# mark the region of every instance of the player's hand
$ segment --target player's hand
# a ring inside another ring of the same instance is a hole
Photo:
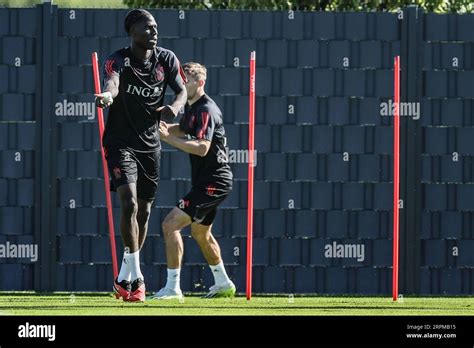
[[[109,106],[113,103],[112,93],[108,91],[99,94],[95,94],[95,105],[101,108],[105,108]]]
[[[167,138],[169,135],[168,124],[162,121],[160,121],[159,128],[160,137],[163,138]]]
[[[166,106],[159,107],[156,111],[161,113],[161,119],[172,121],[178,114],[179,112],[179,110],[177,110],[173,107],[170,105],[164,105]]]

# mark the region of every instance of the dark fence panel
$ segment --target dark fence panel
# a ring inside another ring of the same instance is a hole
[[[472,15],[426,15],[410,7],[401,14],[375,13],[298,13],[276,12],[152,10],[159,25],[160,45],[173,50],[181,61],[200,61],[208,67],[207,91],[222,109],[231,150],[247,148],[248,70],[249,51],[257,50],[257,98],[255,212],[254,291],[259,292],[358,294],[389,294],[391,290],[392,180],[392,119],[380,114],[381,103],[393,98],[393,56],[402,55],[402,101],[422,102],[420,120],[402,120],[402,158],[401,293],[470,293],[474,281],[471,222],[474,205],[470,188],[473,174],[472,155],[473,84],[472,59]],[[0,259],[0,289],[83,291],[110,291],[111,268],[97,122],[92,104],[91,51],[97,51],[101,62],[112,52],[129,44],[122,26],[127,10],[58,9],[46,4],[35,9],[0,9],[2,44],[0,71],[0,145],[2,162],[0,180],[3,195],[0,199],[0,242],[18,242],[24,238],[39,243],[41,257],[34,271],[30,263],[19,264]],[[148,289],[158,289],[166,280],[166,265],[160,221],[191,186],[187,155],[165,146],[162,155],[162,178],[149,225],[149,236],[140,257]],[[235,189],[223,205],[214,226],[229,273],[243,292],[245,285],[246,164],[234,164]],[[185,230],[185,252],[182,282],[183,291],[204,291],[203,284],[210,285],[212,276],[189,233]],[[335,244],[364,246],[364,258],[336,258],[326,253]],[[117,248],[121,254],[118,199],[113,195]],[[82,113],[67,114],[59,111],[70,103],[83,103]],[[14,67],[15,57],[22,57],[22,67]],[[20,150],[23,162],[12,160]],[[38,65],[39,56],[49,67]],[[451,161],[457,151],[459,160]],[[54,40],[44,41],[49,34]]]
[[[473,290],[473,271],[474,263],[472,245],[474,237],[471,226],[474,213],[474,176],[472,167],[474,139],[474,108],[473,99],[474,95],[473,54],[472,49],[474,41],[473,27],[474,15],[455,16],[451,15],[439,16],[426,13],[423,41],[424,58],[422,67],[423,83],[421,96],[422,114],[420,129],[421,152],[419,156],[421,164],[420,192],[421,204],[419,215],[421,219],[421,293],[436,294],[471,294]]]
[[[37,165],[34,157],[38,155],[37,148],[37,130],[39,122],[35,106],[35,99],[38,74],[40,70],[35,47],[38,43],[38,34],[40,26],[38,9],[0,9],[0,148],[0,243],[3,247],[4,256],[0,258],[0,289],[6,290],[34,289],[34,265],[29,258],[18,259],[7,258],[11,245],[37,243],[35,216],[37,210],[35,202],[36,173]]]

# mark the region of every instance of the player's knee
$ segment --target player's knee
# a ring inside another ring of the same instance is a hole
[[[138,206],[137,202],[135,198],[132,197],[123,201],[122,202],[122,214],[127,217],[131,217],[136,216],[136,215],[138,211]]]
[[[199,243],[209,240],[210,236],[210,228],[206,226],[198,227],[193,226],[191,229],[191,236]]]
[[[205,235],[202,233],[197,232],[199,231],[192,230],[191,233],[191,237],[192,235],[193,239],[197,241],[198,243],[204,240]]]
[[[143,225],[147,223],[151,213],[151,208],[150,208],[146,207],[148,208],[139,209],[137,215],[137,219],[138,223]]]

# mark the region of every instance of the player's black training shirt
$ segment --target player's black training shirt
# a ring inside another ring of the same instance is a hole
[[[103,138],[103,146],[129,148],[140,151],[153,151],[160,148],[158,125],[160,120],[160,114],[155,110],[162,105],[166,88],[168,84],[175,92],[179,92],[179,87],[184,78],[178,59],[172,51],[160,47],[156,47],[150,58],[145,61],[140,61],[132,55],[129,47],[118,50],[110,55],[104,63],[103,72],[104,78],[115,74],[119,74],[119,92],[110,108]]]
[[[222,114],[219,108],[213,100],[208,95],[204,95],[192,105],[186,104],[184,116],[180,119],[180,129],[193,139],[205,139],[211,141],[211,145],[207,154],[203,157],[196,155],[190,154],[190,158],[192,170],[192,186],[195,187],[205,185],[211,183],[230,188],[232,187],[232,172],[228,163],[226,147],[226,140]]]

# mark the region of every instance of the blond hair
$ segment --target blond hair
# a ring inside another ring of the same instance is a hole
[[[186,74],[193,77],[194,79],[198,81],[203,80],[205,81],[207,77],[207,70],[205,66],[201,64],[194,62],[187,62],[189,63],[185,63],[182,67]]]

